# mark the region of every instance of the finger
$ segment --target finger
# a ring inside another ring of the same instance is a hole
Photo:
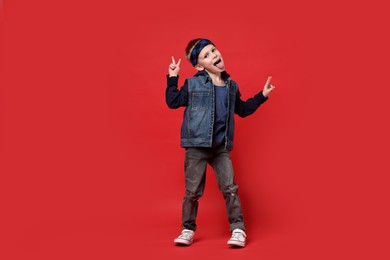
[[[175,64],[176,63],[174,57],[172,55],[172,63]]]
[[[266,85],[270,85],[272,77],[273,76],[268,76],[267,80]]]
[[[177,64],[175,65],[179,66],[181,62],[181,59],[179,59]]]

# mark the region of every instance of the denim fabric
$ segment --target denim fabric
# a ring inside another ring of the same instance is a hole
[[[212,147],[214,125],[215,121],[215,90],[212,81],[206,75],[205,77],[199,76],[187,79],[188,95],[188,105],[185,110],[183,122],[181,130],[181,147]],[[227,112],[226,122],[225,145],[226,149],[232,150],[233,146],[234,126],[234,118],[235,104],[237,89],[237,84],[229,78],[226,81],[226,88],[228,89]]]
[[[184,114],[181,130],[181,138],[180,143],[182,147],[212,147],[213,135],[213,128],[215,121],[215,93],[212,81],[206,71],[200,71],[194,77],[186,79],[185,84],[178,90],[178,77],[171,77],[167,76],[166,101],[169,108],[174,109],[181,107],[186,107]],[[228,73],[222,72],[221,76],[224,78],[228,92],[228,102],[227,104],[228,112],[226,120],[225,143],[225,147],[228,151],[233,149],[234,126],[234,113],[241,117],[245,117],[254,113],[261,104],[265,102],[268,98],[263,96],[262,91],[245,101],[241,100],[241,95],[236,82],[231,79]]]
[[[240,199],[238,195],[238,187],[234,181],[234,176],[232,164],[230,157],[230,153],[223,145],[218,147],[196,147],[186,148],[185,153],[185,180],[186,192],[183,200],[182,209],[182,228],[185,229],[196,230],[196,218],[198,210],[198,200],[203,195],[205,186],[207,164],[211,165],[215,173],[219,189],[222,193],[226,203],[226,208],[230,225],[230,231],[239,228],[245,230],[243,215],[241,207]]]

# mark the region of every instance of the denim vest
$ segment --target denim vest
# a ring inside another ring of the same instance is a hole
[[[211,79],[205,72],[204,74],[198,73],[197,76],[187,79],[188,89],[188,105],[185,110],[181,131],[181,147],[212,147],[215,110],[215,98],[214,87]],[[228,108],[225,137],[225,148],[228,150],[232,150],[233,146],[234,126],[234,116],[236,95],[238,88],[236,83],[228,77],[226,81],[226,85],[225,87],[229,89],[229,96],[227,104],[227,110]]]

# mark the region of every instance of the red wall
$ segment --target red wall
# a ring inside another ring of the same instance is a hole
[[[388,172],[389,134],[386,75],[388,71],[388,40],[385,32],[385,9],[366,4],[301,1],[242,1],[231,3],[224,1],[201,2],[171,1],[167,2],[149,1],[25,1],[4,1],[2,14],[0,117],[1,229],[3,259],[126,259],[139,254],[153,259],[164,255],[173,259],[185,256],[195,259],[203,256],[204,252],[233,259],[238,256],[267,259],[311,259],[380,258],[385,254],[381,248],[388,243]],[[224,55],[227,70],[238,83],[245,99],[261,90],[268,76],[272,75],[276,89],[265,104],[251,117],[236,120],[235,148],[232,156],[248,229],[248,248],[237,252],[225,251],[229,233],[223,199],[217,188],[212,170],[208,170],[206,193],[200,202],[198,241],[190,248],[173,248],[173,239],[180,230],[180,205],[184,194],[183,151],[178,145],[183,109],[169,110],[165,103],[165,78],[172,55],[182,59],[180,84],[196,72],[184,58],[184,49],[188,41],[196,37],[210,38]]]

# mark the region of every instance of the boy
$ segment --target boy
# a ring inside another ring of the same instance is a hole
[[[241,100],[237,83],[230,79],[230,75],[225,70],[224,61],[220,52],[210,40],[197,38],[189,42],[186,48],[186,57],[199,72],[193,77],[187,79],[182,87],[178,90],[178,76],[181,59],[176,63],[173,57],[168,71],[166,95],[166,102],[169,108],[175,109],[181,107],[186,107],[181,130],[181,145],[185,150],[185,186],[186,190],[182,205],[182,233],[173,241],[177,245],[192,245],[194,234],[196,227],[196,219],[198,207],[198,199],[203,195],[205,184],[206,164],[211,165],[215,173],[218,185],[226,202],[226,207],[232,235],[227,244],[232,247],[245,247],[246,237],[244,221],[239,197],[237,193],[238,187],[234,181],[233,167],[230,158],[230,152],[233,147],[234,123],[234,114],[244,117],[253,114],[259,106],[268,99],[268,95],[275,87],[270,84],[271,77],[269,77],[262,91],[246,101]]]

